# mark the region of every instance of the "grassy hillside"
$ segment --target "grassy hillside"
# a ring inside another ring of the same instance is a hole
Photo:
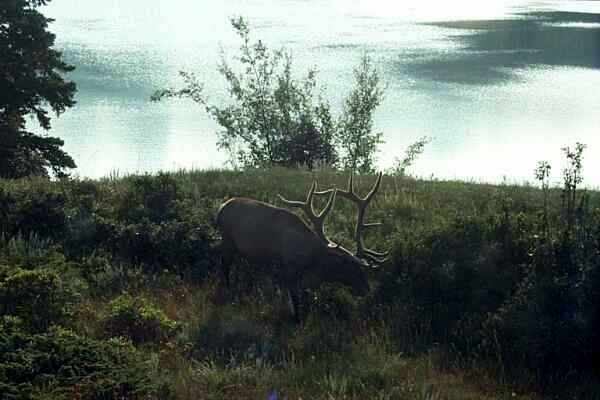
[[[279,205],[277,193],[291,199],[304,199],[312,179],[317,177],[320,188],[345,187],[347,175],[330,171],[274,170],[184,172],[146,176],[53,182],[42,180],[0,181],[0,391],[6,399],[115,399],[119,398],[236,399],[280,399],[406,399],[600,398],[598,380],[600,355],[600,196],[596,192],[580,193],[568,188],[542,190],[533,187],[416,180],[384,176],[382,186],[366,214],[369,221],[383,221],[383,226],[368,231],[367,246],[380,250],[391,249],[391,261],[370,273],[371,291],[365,298],[355,298],[343,286],[325,285],[306,294],[307,317],[299,326],[292,321],[286,297],[272,280],[267,267],[236,262],[230,291],[217,284],[220,238],[212,223],[219,204],[233,196],[247,196]],[[351,249],[355,206],[339,197],[325,225],[329,236]],[[357,177],[359,192],[364,193],[375,180],[374,176]]]

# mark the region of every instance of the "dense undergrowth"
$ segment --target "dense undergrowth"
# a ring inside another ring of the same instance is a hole
[[[353,298],[344,287],[326,284],[306,295],[307,318],[298,326],[292,320],[286,298],[270,278],[267,267],[237,262],[230,291],[218,286],[219,236],[212,223],[219,204],[233,196],[248,196],[278,205],[277,194],[302,200],[313,177],[318,177],[320,187],[345,187],[346,175],[330,171],[310,172],[277,170],[187,172],[93,180],[52,181],[31,179],[0,182],[0,392],[5,399],[167,399],[265,399],[268,395],[291,399],[403,399],[538,398],[600,398],[600,197],[597,192],[577,192],[576,185],[559,188],[430,181],[384,176],[382,187],[367,213],[370,220],[383,222],[382,228],[368,232],[367,242],[372,248],[393,250],[390,262],[370,273],[372,291],[365,298]],[[326,223],[329,235],[352,249],[354,206],[339,198]],[[357,181],[364,191],[375,177],[361,176]]]

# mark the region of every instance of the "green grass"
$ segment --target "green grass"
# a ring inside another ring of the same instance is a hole
[[[157,369],[165,372],[173,386],[174,397],[178,399],[265,399],[271,390],[277,390],[282,399],[284,395],[291,399],[491,399],[538,399],[536,395],[528,391],[517,395],[513,386],[499,384],[494,378],[474,369],[442,368],[442,353],[433,349],[426,354],[410,356],[397,351],[389,339],[384,326],[372,326],[349,339],[347,348],[338,352],[314,351],[309,342],[313,339],[311,331],[336,330],[335,321],[311,319],[296,327],[289,320],[277,340],[289,335],[285,348],[273,360],[251,348],[231,354],[223,353],[214,349],[202,349],[197,353],[189,349],[190,342],[167,343],[157,353],[158,362]],[[208,322],[211,313],[218,313],[234,327],[241,327],[241,334],[252,335],[256,324],[265,329],[266,336],[273,327],[272,316],[265,316],[265,307],[259,307],[249,298],[242,304],[217,305],[204,303],[205,296],[214,296],[215,286],[208,284],[196,287],[183,284],[165,300],[165,289],[153,291],[144,290],[144,294],[155,293],[157,304],[162,298],[165,311],[172,310],[171,317],[178,316],[189,325],[183,336],[194,337],[194,325],[215,327]],[[186,312],[192,312],[194,317],[184,317]],[[236,324],[241,318],[246,324]]]
[[[36,315],[47,319],[56,313],[56,299],[69,298],[60,314],[70,316],[54,322],[82,337],[104,344],[115,334],[125,335],[151,323],[154,334],[130,344],[147,369],[150,382],[161,382],[160,390],[132,378],[129,396],[136,398],[158,398],[167,392],[174,399],[265,399],[272,389],[289,399],[529,399],[553,397],[593,398],[598,383],[591,369],[584,365],[570,373],[544,369],[544,365],[577,365],[581,358],[567,358],[595,341],[592,331],[596,275],[600,214],[600,195],[590,190],[573,232],[565,233],[561,188],[550,189],[546,211],[543,190],[527,185],[493,185],[384,176],[380,190],[367,211],[367,221],[382,221],[383,226],[368,231],[366,241],[369,248],[392,251],[391,261],[369,273],[373,291],[364,298],[351,298],[344,288],[324,286],[307,298],[308,317],[299,325],[293,323],[285,296],[266,272],[238,261],[231,290],[226,290],[218,283],[219,235],[212,222],[221,203],[234,196],[246,196],[279,205],[278,193],[289,199],[304,199],[313,179],[318,179],[319,188],[346,188],[347,174],[329,170],[309,171],[276,169],[237,171],[183,171],[155,176],[111,177],[99,180],[51,181],[34,179],[0,182],[0,293],[14,294],[12,276],[24,270],[56,271],[61,279],[47,287],[22,279],[20,290],[31,284],[54,300],[52,310],[40,306]],[[339,197],[325,224],[328,236],[353,250],[354,205]],[[555,298],[560,306],[580,303],[586,326],[574,320],[563,331],[548,301]],[[375,176],[356,177],[358,191],[364,195],[375,181]],[[124,298],[128,301],[119,310],[118,328],[107,329],[107,319]],[[525,351],[534,345],[550,360],[541,365]],[[569,349],[568,337],[580,339],[569,352],[552,353],[550,343]],[[24,317],[15,308],[5,307],[2,316]],[[12,381],[4,372],[0,356],[0,380]],[[585,282],[571,270],[586,271]],[[93,390],[87,390],[85,398],[95,398]],[[549,217],[546,228],[542,216],[545,210]],[[23,328],[23,335],[39,334]],[[43,394],[43,379],[36,388]]]

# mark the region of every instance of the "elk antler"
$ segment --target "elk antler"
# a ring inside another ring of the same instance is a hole
[[[376,252],[365,247],[362,235],[363,229],[365,228],[382,225],[382,223],[363,223],[365,212],[368,205],[379,188],[382,178],[382,173],[379,173],[377,180],[372,188],[364,198],[359,197],[354,190],[353,174],[351,174],[349,178],[347,190],[336,189],[339,191],[339,195],[357,204],[358,208],[358,212],[357,221],[355,229],[355,239],[357,244],[356,257],[370,260],[378,264],[386,261],[386,257],[389,252]],[[326,193],[324,192],[320,192],[319,194]]]
[[[336,189],[330,189],[331,194],[326,205],[320,213],[316,213],[313,206],[313,198],[317,185],[316,179],[311,186],[305,202],[299,201],[293,201],[285,199],[282,195],[278,195],[281,201],[288,206],[302,209],[305,214],[309,219],[317,235],[327,244],[334,244],[326,236],[324,230],[324,219],[331,210],[334,203],[337,191]]]

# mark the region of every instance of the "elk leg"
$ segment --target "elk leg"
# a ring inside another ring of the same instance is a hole
[[[300,275],[299,272],[301,268],[301,264],[299,265],[296,259],[288,259],[282,258],[278,264],[277,273],[278,277],[277,279],[282,288],[286,288],[291,312],[295,322],[299,323],[301,319],[300,311],[301,301]]]
[[[222,262],[221,267],[224,281],[227,288],[228,290],[230,287],[230,268],[233,261],[233,257],[231,254],[227,253],[222,256]]]
[[[291,312],[295,322],[297,323],[301,322],[299,306],[300,308],[300,297],[298,291],[294,289],[288,289],[288,292],[290,303]]]
[[[223,241],[221,245],[221,274],[227,288],[228,290],[230,287],[230,268],[233,262],[234,256],[234,250],[232,245],[231,247],[230,241],[223,238]]]
[[[302,319],[303,315],[302,310],[302,295],[303,291],[301,287],[300,282],[295,282],[294,284],[287,286],[289,287],[288,291],[291,305],[292,313],[295,323],[300,323]]]

